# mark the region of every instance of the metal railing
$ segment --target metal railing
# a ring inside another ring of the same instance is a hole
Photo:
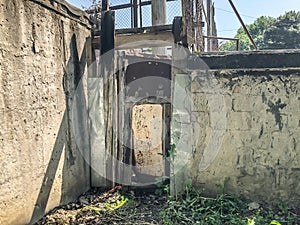
[[[151,1],[147,0],[130,0],[130,2],[123,4],[115,5],[111,4],[109,8],[115,11],[116,19],[116,29],[129,28],[134,28],[141,27],[139,28],[150,26],[152,25],[151,10]],[[181,0],[167,0],[167,6],[166,4],[167,10],[167,24],[171,24],[175,16],[181,16]]]
[[[239,39],[237,38],[219,37],[213,36],[203,36],[204,38],[209,39],[224,40],[228,40],[237,42],[236,43],[236,51],[239,51],[240,46]]]

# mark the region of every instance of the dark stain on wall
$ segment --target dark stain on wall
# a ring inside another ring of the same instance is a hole
[[[262,124],[259,136],[259,140],[262,136],[264,131],[264,128]]]
[[[283,127],[282,118],[281,113],[280,115],[280,110],[286,107],[287,104],[281,102],[281,101],[280,97],[275,103],[270,100],[268,102],[268,106],[271,108],[267,109],[267,112],[271,112],[274,116],[275,117],[276,125],[280,126],[279,127],[280,132],[281,131]]]

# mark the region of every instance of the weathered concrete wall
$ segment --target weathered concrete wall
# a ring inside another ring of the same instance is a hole
[[[90,33],[88,20],[79,10],[73,9],[62,1],[50,1],[46,0],[34,1],[0,0],[0,144],[0,163],[1,167],[0,182],[0,224],[24,224],[33,222],[49,210],[58,205],[70,201],[89,188],[89,168],[84,158],[88,159],[89,151],[86,133],[85,98],[85,85],[79,80],[86,77],[85,58],[85,42]],[[82,133],[74,132],[80,128]]]
[[[277,199],[288,200],[296,204],[300,204],[300,96],[300,69],[294,69],[262,69],[260,70],[238,70],[221,70],[214,72],[209,76],[205,76],[199,71],[192,74],[191,90],[193,102],[191,115],[193,126],[193,154],[191,158],[191,178],[194,185],[205,188],[207,193],[216,193],[221,191],[216,188],[216,184],[222,184],[226,177],[230,177],[227,191],[260,201],[271,201]],[[209,89],[205,87],[206,80],[212,77],[217,81]]]

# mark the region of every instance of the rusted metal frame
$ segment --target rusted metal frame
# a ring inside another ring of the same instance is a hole
[[[202,9],[203,1],[204,0],[196,0],[196,13],[195,17],[196,19],[195,23],[196,22],[198,26],[196,28],[196,49],[201,52],[205,51],[204,50],[204,41],[202,29],[202,22],[203,24],[202,17],[202,13],[203,7]],[[200,22],[200,27],[199,25]]]
[[[207,14],[204,6],[203,1],[201,1],[201,5],[205,19],[205,20],[207,24],[209,23],[208,20]]]
[[[217,36],[217,29],[215,21],[215,8],[213,3],[212,8],[212,28],[211,26],[212,30],[212,36]],[[214,51],[218,51],[219,47],[218,47],[219,45],[217,40],[215,39],[213,39],[212,42],[212,50]]]
[[[114,6],[109,7],[110,10],[116,10],[128,8],[131,8],[131,28],[138,27],[138,16],[139,12],[138,8],[140,8],[140,21],[142,21],[142,11],[141,7],[147,5],[151,5],[151,1],[147,1],[143,2],[140,0],[138,5],[138,0],[131,0],[131,2],[130,3]],[[106,7],[108,3],[107,4],[108,0],[103,0],[102,5],[104,1],[104,6]],[[142,22],[140,22],[140,26],[142,27]],[[169,1],[176,1],[174,0],[166,0]]]
[[[118,10],[127,8],[131,8],[132,6],[132,4],[131,3],[127,3],[127,4],[118,5],[114,6],[110,6],[110,10]]]
[[[116,29],[116,34],[124,34],[137,33],[141,33],[150,32],[150,33],[154,32],[158,32],[163,31],[172,30],[172,25],[159,25],[155,26],[150,26],[142,28],[134,28]]]
[[[207,34],[208,36],[212,36],[212,28],[211,13],[211,6],[212,8],[211,0],[207,0],[206,4],[207,10]],[[211,51],[212,43],[210,39],[208,39],[207,42],[207,51]]]
[[[116,65],[115,77],[116,87],[116,92],[115,107],[119,110],[115,110],[115,120],[114,122],[116,131],[115,132],[117,137],[116,144],[116,154],[115,156],[118,163],[116,163],[115,168],[115,176],[117,184],[121,184],[123,183],[121,179],[123,175],[122,161],[123,159],[123,145],[122,147],[123,139],[121,135],[120,135],[123,130],[122,118],[123,106],[122,108],[123,99],[123,95],[121,94],[122,90],[122,79],[123,75],[122,62],[123,58],[121,53],[117,52]]]
[[[124,112],[123,110],[124,115],[123,119],[124,127],[123,139],[124,143],[123,150],[123,161],[124,165],[123,170],[123,179],[122,181],[129,186],[133,185],[132,184],[132,175],[133,157],[133,153],[132,132],[132,126],[130,118],[132,118],[132,103],[126,101],[126,95],[124,92],[124,100],[125,98],[124,107]]]
[[[251,42],[255,49],[258,50],[258,48],[253,39],[247,28],[242,19],[235,6],[232,1],[233,0],[228,0],[235,13],[239,20],[243,28]]]
[[[110,6],[109,9],[112,10],[117,10],[127,8],[131,8],[132,6],[132,4],[130,3],[126,3],[128,4],[123,4],[114,6]],[[139,4],[139,6],[142,6],[151,5],[151,1],[141,1]],[[168,2],[176,1],[178,0],[165,0]],[[87,11],[90,13],[94,13],[94,11]]]
[[[189,48],[194,41],[193,28],[193,0],[182,0],[182,42],[183,47],[188,48]]]
[[[205,36],[205,35],[202,37],[209,39],[217,39],[226,40],[235,41],[236,43],[236,50],[239,51],[239,39],[237,38],[220,37],[214,36]]]
[[[138,14],[140,19],[140,27],[142,27],[142,6],[151,5],[151,1],[132,0],[131,1],[131,3],[123,4],[109,7],[109,3],[108,0],[103,0],[102,3],[103,6],[102,11],[111,10],[118,10],[127,8],[131,8],[132,22],[132,28],[134,28],[138,27]],[[95,13],[95,10],[88,10],[87,13],[91,14]],[[175,1],[177,0],[166,0],[168,2]]]
[[[172,29],[172,25],[161,25],[157,26],[151,26],[140,28],[131,28],[117,29],[115,30],[115,34],[130,34],[147,33],[151,33],[167,31],[171,31]],[[99,32],[95,32],[94,34],[95,36],[99,36],[100,34]]]
[[[204,38],[215,39],[231,40],[235,40],[233,41],[240,40],[237,38],[233,38],[223,37],[209,36],[204,35]]]
[[[103,9],[101,19],[101,34],[100,41],[101,39],[100,50],[101,54],[100,61],[100,76],[103,77],[103,86],[104,108],[105,140],[105,149],[106,171],[106,186],[110,187],[115,185],[115,170],[116,166],[112,157],[116,157],[115,146],[115,137],[113,131],[113,126],[114,116],[113,111],[115,98],[114,88],[115,90],[114,73],[115,64],[114,57],[115,33],[115,12],[109,10],[109,0],[102,0]]]
[[[169,157],[169,151],[171,147],[170,132],[171,114],[171,104],[162,104],[163,108],[163,122],[164,120],[163,127],[162,137],[163,143],[163,154],[168,157]],[[164,175],[169,178],[166,180],[163,181],[169,184],[170,180],[170,161],[165,158],[164,161]]]
[[[154,97],[140,100],[137,102],[137,98],[133,96],[128,93],[124,93],[125,99],[125,112],[127,119],[127,124],[124,126],[128,127],[124,140],[126,144],[126,150],[124,153],[124,162],[131,168],[134,164],[134,148],[133,143],[132,122],[131,120],[132,116],[132,109],[134,105],[139,104],[161,104],[163,108],[163,118],[165,121],[162,132],[162,143],[163,151],[162,153],[166,154],[170,148],[170,133],[169,129],[170,117],[170,111],[171,105],[169,104],[170,100],[170,96],[161,98]],[[166,56],[157,56],[145,55],[145,57],[139,53],[126,53],[123,59],[126,61],[130,62],[130,66],[137,63],[145,63],[150,61],[154,63],[157,62],[169,65],[171,58]],[[132,80],[129,77],[131,72],[127,70],[128,66],[125,66],[125,75],[123,79],[124,84],[130,84]],[[169,177],[170,175],[169,163],[166,159],[164,162],[164,175]],[[127,177],[128,185],[130,185],[131,177]],[[163,182],[168,183],[168,178]],[[127,174],[129,176],[131,175]]]

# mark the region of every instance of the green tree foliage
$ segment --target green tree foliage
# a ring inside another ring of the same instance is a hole
[[[267,49],[289,49],[300,48],[300,12],[291,11],[277,18],[275,22],[271,24],[271,25],[266,31],[264,35],[264,42],[266,46]]]
[[[267,27],[271,24],[276,21],[276,19],[271,17],[262,16],[257,19],[251,24],[246,26],[249,32],[250,33],[259,49],[261,49],[265,47],[264,42],[264,34],[265,32]],[[243,28],[241,26],[236,33],[235,38],[238,38],[240,41],[240,50],[243,51],[253,50],[254,48],[251,43]],[[227,42],[221,45],[220,50],[223,51],[232,51],[236,49],[236,43],[233,41],[229,42]]]
[[[255,42],[259,49],[279,49],[296,48],[300,48],[300,12],[290,11],[281,16],[276,19],[271,17],[262,16],[257,19],[250,25],[246,25]],[[240,50],[243,51],[253,50],[254,48],[242,27],[239,28],[235,37],[240,39]],[[236,49],[236,43],[233,41],[224,43],[220,47],[220,51],[232,51]]]

